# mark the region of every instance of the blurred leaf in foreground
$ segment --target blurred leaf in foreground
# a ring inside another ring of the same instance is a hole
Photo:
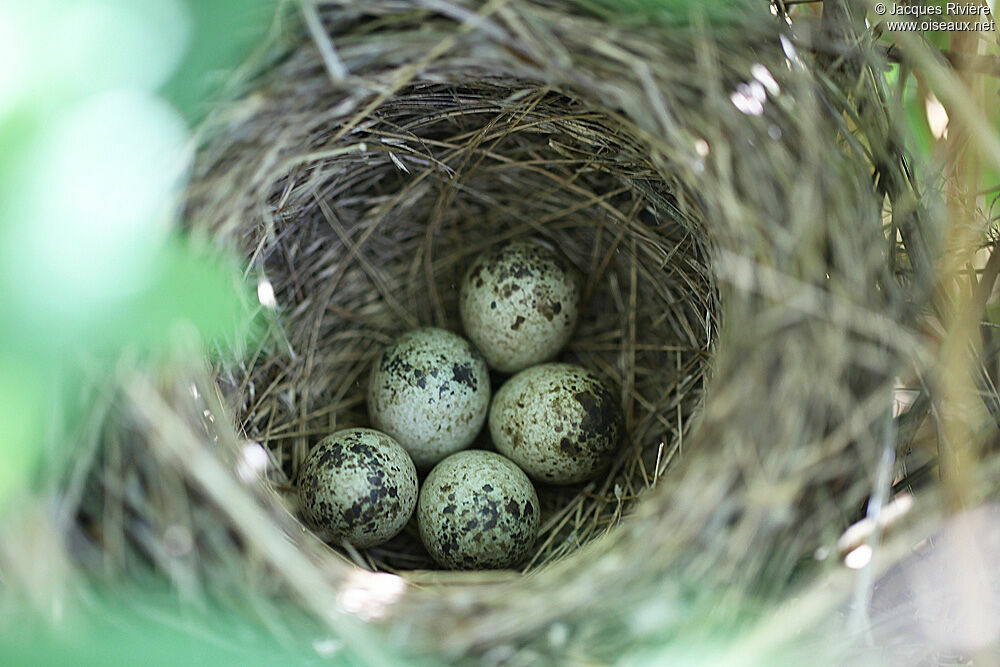
[[[696,19],[705,19],[713,25],[737,24],[749,16],[766,10],[767,5],[751,0],[729,0],[725,2],[696,0],[575,0],[581,7],[613,23],[651,22],[663,25],[687,25]]]
[[[72,427],[58,409],[58,396],[72,395],[81,377],[109,376],[119,354],[155,356],[167,350],[175,332],[196,330],[201,339],[240,338],[247,293],[235,260],[197,246],[177,232],[182,194],[192,156],[191,133],[178,104],[189,114],[209,90],[240,62],[267,31],[276,0],[36,0],[0,0],[0,200],[0,455],[5,458],[0,480],[0,504],[25,483],[40,461],[43,439],[53,440],[68,451],[73,443],[60,441],[59,433]],[[87,359],[87,374],[77,367]]]
[[[206,99],[210,98],[212,92],[222,86],[231,73],[246,57],[249,52],[264,40],[276,11],[278,0],[188,0],[187,4],[193,29],[189,48],[184,59],[170,80],[163,89],[163,94],[189,119],[199,118],[206,109]]]
[[[100,666],[141,664],[145,667],[199,665],[244,667],[272,665],[360,665],[359,661],[351,657],[340,642],[329,638],[322,629],[291,607],[271,609],[276,618],[271,622],[284,628],[283,636],[295,636],[295,641],[279,641],[276,635],[251,617],[213,603],[197,609],[180,603],[165,590],[163,582],[149,579],[141,589],[135,587],[109,592],[96,585],[77,611],[69,611],[58,625],[31,612],[24,614],[16,632],[0,627],[0,651],[4,664],[9,666],[48,665]]]
[[[31,364],[11,354],[6,349],[0,356],[0,460],[0,507],[13,494],[20,490],[30,474],[38,449],[37,444],[41,439],[45,407],[47,403],[44,378]]]

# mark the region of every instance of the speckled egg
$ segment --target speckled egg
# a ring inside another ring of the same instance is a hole
[[[444,567],[458,569],[511,567],[522,561],[534,544],[539,524],[539,505],[536,491],[526,474],[507,458],[493,452],[470,450],[452,455],[442,461],[430,472],[421,490],[417,511],[418,526],[422,541],[434,559]]]
[[[489,413],[489,428],[496,450],[513,460],[535,479],[553,484],[572,484],[588,479],[608,464],[617,446],[622,428],[622,419],[618,403],[608,388],[597,376],[583,368],[572,364],[553,363],[534,366],[510,378],[497,392]]]
[[[552,359],[568,341],[576,323],[579,304],[579,281],[576,271],[553,252],[534,241],[519,240],[501,243],[482,254],[472,262],[461,284],[459,301],[461,318],[467,335],[483,353],[490,366],[504,373],[513,373],[532,365]]]
[[[446,456],[469,446],[481,429],[485,419],[491,393],[488,369],[483,356],[465,339],[451,332],[435,328],[421,328],[404,334],[383,351],[373,367],[367,394],[369,415],[373,426],[393,436],[410,455],[417,467],[428,468]]]
[[[412,515],[418,497],[418,480],[414,464],[403,448],[390,436],[372,429],[354,428],[337,431],[319,442],[310,453],[301,471],[299,485],[300,502],[304,517],[332,539],[344,539],[356,547],[365,548],[384,542],[399,533]]]

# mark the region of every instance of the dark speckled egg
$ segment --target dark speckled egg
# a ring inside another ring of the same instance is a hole
[[[553,484],[571,484],[589,479],[608,464],[617,446],[622,428],[621,412],[613,394],[596,375],[577,365],[555,363],[534,366],[510,378],[496,393],[489,415],[489,430],[497,451],[513,460],[535,479]]]
[[[526,557],[534,543],[539,525],[539,504],[535,489],[525,473],[508,459],[493,452],[473,450],[457,453],[441,461],[429,474],[421,490],[417,512],[419,530],[423,543],[436,561],[445,567],[454,569],[501,568],[516,565]]]
[[[385,349],[374,365],[369,384],[367,397],[369,414],[373,426],[393,436],[410,455],[417,466],[427,469],[446,456],[469,446],[483,427],[491,393],[488,368],[482,355],[464,338],[445,330],[434,328],[422,328],[405,333]]]
[[[299,483],[299,494],[302,511],[306,518],[330,539],[342,539],[359,548],[366,548],[384,542],[399,533],[412,515],[418,497],[418,481],[415,466],[403,448],[390,436],[372,429],[353,428],[338,431],[319,442],[310,453],[301,471]]]
[[[553,252],[535,241],[518,240],[499,244],[476,258],[469,267],[460,287],[460,314],[466,334],[482,352],[490,366],[504,373],[513,373],[532,365],[552,359],[568,341],[576,323],[579,304],[579,281],[576,271]]]

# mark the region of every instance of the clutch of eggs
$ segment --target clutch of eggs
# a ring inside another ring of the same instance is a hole
[[[539,526],[539,502],[530,478],[554,484],[571,484],[588,479],[607,465],[621,433],[621,414],[613,395],[598,377],[579,366],[549,362],[568,341],[577,320],[580,286],[578,273],[555,253],[536,241],[519,240],[500,243],[473,260],[460,286],[459,303],[461,319],[471,342],[444,329],[422,328],[406,332],[384,349],[373,366],[367,392],[368,413],[374,429],[346,429],[325,438],[310,453],[300,476],[299,490],[304,516],[328,535],[365,549],[397,535],[416,509],[419,534],[430,555],[442,566],[459,569],[512,567],[524,559],[533,546]],[[466,451],[488,416],[492,440],[498,452]],[[504,373],[515,373],[492,398],[488,365]],[[432,469],[418,494],[416,467]]]
[[[576,323],[579,303],[579,282],[576,271],[555,253],[535,241],[517,240],[499,244],[483,253],[472,262],[461,284],[459,297],[460,315],[466,334],[486,358],[490,366],[504,373],[513,373],[532,365],[552,359],[567,342]]]
[[[421,328],[403,334],[385,349],[374,365],[369,384],[367,398],[369,416],[374,427],[391,435],[410,455],[417,467],[428,468],[445,457],[470,445],[483,426],[491,394],[488,369],[483,356],[464,338],[443,329]]]

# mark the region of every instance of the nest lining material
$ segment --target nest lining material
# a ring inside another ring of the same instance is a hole
[[[321,26],[336,48],[336,63],[300,31],[239,101],[219,107],[206,125],[186,212],[198,229],[247,256],[249,274],[272,282],[280,307],[262,344],[215,376],[236,417],[235,434],[220,418],[206,427],[232,449],[243,435],[265,444],[274,460],[272,482],[290,484],[311,443],[336,428],[366,423],[362,399],[369,361],[396,333],[421,323],[456,329],[455,288],[469,257],[500,239],[531,234],[559,248],[589,279],[580,328],[564,356],[600,373],[621,392],[627,438],[609,475],[582,488],[546,489],[544,530],[525,577],[499,573],[412,573],[393,595],[367,597],[373,607],[350,610],[384,623],[404,646],[525,663],[567,645],[589,658],[610,659],[635,642],[695,628],[673,609],[710,598],[704,609],[724,619],[718,600],[779,596],[792,589],[817,546],[837,535],[871,490],[869,471],[882,448],[883,409],[903,354],[897,335],[908,298],[886,262],[887,243],[866,152],[886,146],[885,128],[856,118],[849,129],[828,89],[778,37],[783,27],[766,15],[742,17],[740,26],[607,24],[607,17],[573,1],[320,3]],[[347,549],[352,565],[276,513],[276,520],[332,594],[355,589],[364,568],[400,571],[432,566],[410,535],[365,555]],[[239,552],[204,517],[226,525],[234,515],[191,512],[190,524],[200,546],[203,570]],[[296,589],[316,610],[327,597]],[[269,489],[261,489],[258,500],[275,509]],[[711,349],[712,380],[703,391]],[[351,76],[331,82],[340,67]]]
[[[398,92],[348,138],[330,143],[342,119],[315,128],[292,147],[297,152],[347,150],[339,156],[306,162],[272,183],[265,201],[273,220],[273,234],[262,216],[242,228],[241,245],[254,259],[253,271],[272,282],[280,307],[281,342],[254,360],[230,392],[244,434],[268,448],[289,480],[294,480],[302,460],[315,441],[339,428],[370,425],[363,407],[368,373],[381,348],[402,332],[415,326],[437,326],[460,332],[456,288],[473,257],[500,240],[528,236],[546,240],[586,276],[580,324],[562,358],[596,371],[621,396],[626,436],[611,470],[593,483],[570,487],[541,486],[542,528],[529,568],[566,554],[613,526],[639,495],[656,482],[678,449],[699,397],[714,325],[715,298],[707,268],[703,231],[690,197],[676,197],[623,125],[569,97],[521,80],[483,79],[413,85]],[[436,568],[410,529],[399,539],[368,551],[360,565],[381,570]],[[256,145],[239,156],[252,164],[256,159]],[[490,447],[486,429],[475,446]],[[263,140],[272,141],[282,133],[269,132]]]

